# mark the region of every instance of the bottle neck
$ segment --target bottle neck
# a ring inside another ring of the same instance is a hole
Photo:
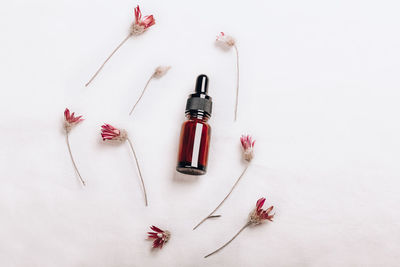
[[[193,120],[200,120],[204,122],[207,122],[209,120],[210,116],[207,114],[201,111],[190,111],[185,114],[188,119]]]

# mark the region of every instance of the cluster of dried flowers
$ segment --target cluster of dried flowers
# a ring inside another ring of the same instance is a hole
[[[142,16],[139,6],[134,9],[135,20],[130,27],[128,35],[123,40],[110,54],[91,78],[84,86],[88,86],[96,77],[111,58],[122,46],[131,37],[140,35],[146,31],[147,29],[155,24],[154,15]],[[147,195],[143,177],[136,152],[126,130],[116,128],[109,124],[105,124],[101,126],[101,136],[104,141],[112,141],[120,143],[128,142],[135,160],[144,195],[145,205],[148,205]],[[243,171],[237,179],[228,193],[212,212],[197,224],[193,229],[195,229],[208,219],[222,216],[214,214],[223,204],[228,198],[236,187],[246,172],[254,156],[254,146],[255,142],[250,135],[242,135],[240,139],[243,152],[241,153],[246,164]],[[250,214],[246,223],[228,242],[213,252],[204,257],[208,257],[220,251],[230,243],[246,228],[253,225],[258,225],[267,220],[272,221],[274,214],[270,214],[274,207],[272,206],[265,210],[263,208],[266,198],[261,198],[257,201],[256,206]],[[236,97],[234,111],[234,120],[237,120],[239,92],[239,54],[235,39],[222,31],[217,37],[216,41],[222,48],[227,49],[234,48],[236,53]],[[67,107],[64,112],[64,127],[66,135],[66,141],[70,157],[75,170],[83,186],[87,184],[82,177],[78,169],[72,153],[69,138],[69,134],[72,128],[84,120],[81,116],[75,116],[75,112],[71,113]],[[153,241],[152,247],[161,249],[170,239],[171,233],[167,230],[163,230],[153,225],[149,228],[153,231],[148,232],[148,238]],[[147,81],[139,97],[128,114],[131,115],[144,95],[151,81],[155,78],[160,78],[166,74],[171,67],[169,66],[158,66],[154,71]]]

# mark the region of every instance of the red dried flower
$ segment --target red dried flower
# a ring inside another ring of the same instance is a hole
[[[141,26],[145,28],[143,29],[146,29],[154,25],[155,24],[155,20],[153,16],[153,15],[144,16],[142,21],[142,14],[139,6],[138,4],[134,11],[135,15],[135,24]]]
[[[149,228],[155,232],[148,232],[148,238],[153,239],[154,239],[152,247],[155,248],[160,248],[160,250],[167,241],[168,243],[168,241],[170,237],[170,232],[166,230],[167,231],[162,230],[154,225]]]
[[[255,140],[253,141],[251,136],[249,135],[242,135],[240,139],[242,147],[244,151],[244,159],[248,161],[250,161],[253,159],[254,155],[253,151],[255,142]]]
[[[270,215],[269,213],[273,210],[273,206],[271,206],[267,209],[266,210],[262,209],[263,206],[266,200],[264,197],[258,200],[256,204],[256,208],[251,212],[250,217],[250,222],[254,224],[259,224],[266,220],[272,221],[274,214]]]
[[[82,116],[79,116],[75,117],[75,113],[73,111],[72,115],[67,107],[64,112],[64,117],[65,123],[64,121],[64,126],[66,130],[66,131],[70,131],[71,128],[80,122],[83,121]]]
[[[127,133],[126,131],[122,129],[122,130],[116,128],[109,124],[105,124],[101,126],[101,135],[103,139],[103,141],[108,140],[114,140],[123,142],[123,141],[127,140]]]

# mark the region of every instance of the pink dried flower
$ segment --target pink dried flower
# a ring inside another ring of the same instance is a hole
[[[105,124],[101,126],[101,134],[103,141],[117,141],[122,143],[123,142],[127,141],[130,147],[134,157],[139,174],[143,189],[145,201],[145,205],[147,206],[148,205],[146,189],[145,186],[138,159],[131,140],[130,139],[126,130],[116,128],[109,124]]]
[[[110,59],[119,49],[130,37],[139,35],[145,32],[147,29],[155,24],[155,20],[153,16],[154,15],[144,16],[142,19],[142,14],[138,4],[137,7],[134,9],[135,19],[131,26],[128,34],[125,38],[111,53],[96,72],[91,78],[84,86],[88,86],[95,78],[103,68],[105,65]]]
[[[142,14],[139,6],[138,4],[134,11],[135,15],[135,22],[132,24],[131,29],[131,34],[133,35],[137,35],[142,33],[148,28],[154,25],[155,24],[155,20],[153,16],[154,15],[144,16],[142,20]]]
[[[270,215],[269,213],[273,210],[273,206],[271,206],[267,209],[266,210],[262,209],[263,206],[266,200],[264,197],[258,200],[256,204],[256,208],[250,213],[249,221],[254,224],[259,224],[266,220],[272,221],[274,214]]]
[[[254,148],[255,140],[253,141],[251,136],[249,135],[242,135],[240,139],[243,150],[243,155],[245,160],[249,162],[253,159],[254,155],[254,151],[253,153]]]
[[[67,107],[64,112],[64,128],[66,132],[66,141],[71,160],[73,164],[75,170],[82,184],[85,186],[86,184],[81,175],[78,169],[73,156],[69,140],[69,134],[73,126],[74,126],[83,121],[82,116],[79,116],[75,117],[75,113],[73,111],[72,115]]]
[[[121,130],[116,128],[109,124],[105,124],[101,126],[101,135],[103,139],[103,141],[108,140],[113,140],[122,142],[126,141],[128,137],[127,134],[126,130],[122,129]]]
[[[235,49],[236,55],[236,96],[234,112],[234,121],[238,120],[237,119],[238,102],[239,94],[239,54],[235,39],[231,36],[227,35],[223,32],[222,32],[217,36],[216,40],[219,45],[225,49],[228,49],[232,47]]]
[[[243,151],[244,149],[243,155],[245,159],[247,164],[241,174],[237,179],[228,193],[225,197],[211,213],[200,221],[193,229],[194,230],[198,227],[204,222],[208,219],[213,218],[219,217],[222,215],[214,215],[214,214],[223,204],[228,198],[236,187],[246,172],[253,157],[253,148],[255,143],[250,135],[244,136],[246,135],[242,135],[240,139],[242,145]]]
[[[144,87],[140,96],[133,107],[132,108],[129,114],[130,115],[131,115],[138,104],[139,102],[142,98],[150,82],[153,78],[160,78],[166,74],[169,70],[172,67],[168,66],[158,66],[154,71],[153,73],[147,81]]]
[[[218,34],[216,40],[218,42],[227,48],[232,47],[235,45],[235,39],[231,36],[227,35],[223,32],[220,32],[219,36]]]
[[[166,230],[165,231],[153,225],[153,226],[149,227],[155,232],[148,232],[148,238],[153,239],[154,239],[152,247],[155,248],[159,248],[161,249],[166,242],[170,239],[170,232]]]
[[[251,212],[247,222],[229,241],[219,248],[213,252],[205,256],[205,258],[206,258],[218,252],[224,248],[234,240],[243,230],[252,225],[258,225],[267,220],[271,221],[275,214],[269,215],[273,208],[273,206],[269,207],[267,210],[263,210],[262,208],[264,204],[266,199],[265,198],[260,198],[257,202],[256,204],[256,208]]]
[[[67,107],[64,112],[64,126],[67,132],[69,132],[73,126],[77,125],[79,123],[85,119],[82,119],[82,116],[79,116],[75,117],[75,113],[73,111],[72,115]]]

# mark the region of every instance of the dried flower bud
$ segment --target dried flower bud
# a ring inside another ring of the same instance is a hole
[[[266,220],[272,221],[274,214],[270,215],[268,214],[273,210],[273,206],[270,206],[267,210],[263,210],[262,208],[266,200],[264,197],[258,200],[256,204],[256,208],[250,213],[249,218],[249,222],[256,225],[261,223]]]
[[[117,141],[122,142],[126,141],[128,137],[126,130],[122,129],[118,129],[114,127],[109,124],[105,124],[101,126],[101,135],[103,139],[103,141],[108,140],[113,140]]]
[[[70,112],[68,108],[66,108],[64,112],[64,127],[67,132],[69,132],[73,126],[77,125],[79,123],[85,119],[82,119],[82,116],[79,116],[75,117],[75,113],[70,114]]]
[[[158,66],[155,70],[153,74],[153,77],[157,78],[161,78],[163,76],[168,72],[171,67],[172,66]]]
[[[155,248],[159,248],[161,249],[166,242],[170,239],[170,232],[166,230],[165,231],[155,226],[151,226],[150,228],[155,232],[148,232],[148,238],[153,239],[154,239],[152,247]]]
[[[249,162],[253,159],[254,155],[254,151],[253,153],[254,148],[255,140],[253,141],[251,136],[249,135],[242,135],[240,139],[243,150],[243,155],[245,160]]]
[[[234,38],[231,36],[227,35],[223,32],[222,32],[217,36],[216,40],[218,43],[222,45],[222,47],[227,48],[233,47],[236,43]]]

